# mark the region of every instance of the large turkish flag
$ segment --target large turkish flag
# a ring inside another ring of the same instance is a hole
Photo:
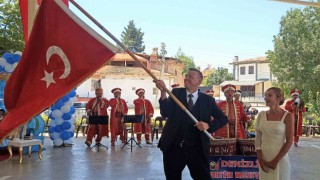
[[[0,139],[4,138],[5,136],[16,128],[25,123],[32,117],[38,114],[51,105],[65,94],[83,81],[109,60],[118,49],[94,31],[71,12],[61,0],[46,0],[42,2],[35,20],[31,34],[24,51],[21,60],[9,79],[6,85],[4,95],[5,105],[9,112],[6,116],[0,123]]]

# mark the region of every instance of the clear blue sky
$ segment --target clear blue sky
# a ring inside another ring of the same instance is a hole
[[[130,20],[134,20],[136,27],[141,29],[144,33],[145,53],[150,54],[155,46],[159,48],[162,41],[166,44],[167,56],[174,57],[180,46],[184,53],[194,58],[194,62],[203,69],[209,64],[213,67],[224,67],[231,68],[230,64],[233,60],[234,56],[238,55],[240,60],[257,57],[264,56],[266,51],[273,48],[273,36],[279,32],[280,25],[279,24],[281,17],[285,15],[287,11],[293,8],[303,8],[304,6],[271,1],[257,0],[201,0],[197,1],[193,0],[164,0],[160,1],[148,0],[77,0],[76,2],[88,12],[116,37],[120,40],[121,34],[128,24]],[[70,2],[70,7],[80,18],[84,17]],[[104,34],[94,25],[88,20],[84,19],[87,23],[101,34]]]

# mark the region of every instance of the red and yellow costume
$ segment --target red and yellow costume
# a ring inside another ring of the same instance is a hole
[[[93,98],[89,100],[86,106],[86,110],[88,113],[89,114],[97,116],[106,116],[107,114],[107,109],[109,105],[108,100],[104,98]],[[87,135],[86,142],[92,142],[92,138],[97,134],[97,130],[99,126],[99,134],[96,138],[96,142],[100,142],[103,136],[105,136],[109,137],[108,132],[108,125],[88,125]]]
[[[246,114],[244,110],[243,106],[240,102],[231,100],[231,101],[230,102],[226,101],[221,101],[218,105],[218,106],[224,113],[228,118],[228,123],[223,127],[219,129],[215,132],[215,136],[217,137],[232,138],[246,138],[245,127],[244,129],[243,122],[247,122],[251,120],[250,119]],[[224,92],[231,91],[235,92],[235,86],[233,85],[227,85],[222,88],[223,93]],[[233,95],[231,95],[231,99],[233,98]]]
[[[111,143],[115,144],[114,143],[115,141],[117,136],[120,135],[120,139],[122,142],[126,142],[127,138],[126,126],[125,123],[122,123],[124,115],[126,115],[128,112],[128,108],[126,103],[125,100],[119,97],[117,98],[113,98],[109,100],[109,104],[111,108],[110,119],[111,140]],[[112,90],[112,93],[118,92],[122,92],[120,88],[116,88]]]
[[[146,99],[144,99],[144,89],[141,88],[136,90],[136,94],[138,95],[143,92],[143,96],[139,96],[139,98],[134,100],[135,110],[135,115],[144,115],[144,121],[141,123],[134,123],[134,133],[136,133],[138,142],[141,142],[141,134],[143,133],[145,134],[145,138],[147,143],[150,143],[151,125],[151,117],[153,116],[154,112],[153,106],[152,105],[150,101]]]
[[[297,144],[299,140],[299,136],[302,136],[302,131],[303,117],[303,113],[306,112],[306,109],[302,103],[300,103],[300,107],[298,107],[294,105],[295,99],[290,99],[292,100],[287,101],[285,105],[285,109],[290,112],[294,114],[295,119],[294,132],[294,143]],[[296,89],[291,91],[291,96],[292,96],[296,95],[299,96],[301,92],[298,90]]]

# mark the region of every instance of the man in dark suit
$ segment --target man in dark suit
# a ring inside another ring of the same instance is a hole
[[[162,133],[158,146],[163,151],[163,157],[164,169],[167,180],[177,180],[181,179],[183,169],[187,165],[190,171],[192,178],[198,180],[203,180],[210,179],[209,156],[209,151],[210,141],[203,131],[206,130],[211,133],[222,127],[227,123],[227,119],[223,112],[218,108],[213,98],[199,91],[198,88],[202,82],[203,76],[199,70],[191,68],[186,75],[184,81],[185,88],[176,88],[172,90],[172,92],[182,104],[186,106],[192,114],[199,122],[195,124],[191,118],[175,103],[171,97],[167,98],[166,92],[164,90],[165,85],[163,81],[160,80],[155,82],[157,87],[161,90],[161,96],[159,101],[160,105],[160,112],[163,117],[168,119]],[[215,119],[210,122],[211,116]]]

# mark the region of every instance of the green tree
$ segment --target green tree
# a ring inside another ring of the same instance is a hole
[[[22,25],[20,12],[19,5],[17,0],[0,0],[0,55],[4,54],[5,52],[9,52],[22,51],[24,48],[24,42]]]
[[[193,57],[191,56],[186,55],[184,52],[183,53],[180,47],[176,55],[176,58],[181,60],[182,62],[185,66],[183,71],[182,72],[183,74],[187,73],[188,69],[191,68],[196,68],[196,66],[194,62]]]
[[[230,73],[229,73],[227,68],[218,67],[218,69],[212,72],[205,78],[204,77],[203,84],[205,86],[209,86],[221,84],[222,82],[227,81],[233,80],[233,75]]]
[[[267,57],[270,63],[271,72],[277,77],[277,85],[288,91],[290,89],[297,88],[306,93],[301,94],[306,101],[310,97],[316,97],[316,94],[319,90],[320,78],[315,78],[320,76],[320,9],[308,7],[303,9],[293,9],[287,12],[285,16],[283,16],[280,22],[281,27],[278,35],[274,36],[274,50],[269,50],[267,53]],[[311,92],[311,96],[307,96],[309,91]]]
[[[143,40],[144,33],[142,31],[141,33],[141,28],[137,29],[133,20],[130,20],[128,26],[123,29],[126,29],[122,32],[121,37],[121,39],[122,43],[126,45],[130,51],[135,52],[143,52],[145,49],[145,45],[143,45],[144,41]]]

